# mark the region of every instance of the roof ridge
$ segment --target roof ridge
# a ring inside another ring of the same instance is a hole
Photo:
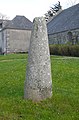
[[[9,23],[6,27],[7,28],[21,29],[32,29],[33,23],[28,19],[24,16],[16,15]]]
[[[54,20],[53,18],[47,25],[49,35],[50,34],[56,33],[61,31],[65,31],[69,29],[79,28],[79,21],[78,23],[79,19],[79,15],[77,11],[79,11],[79,4],[77,4],[64,10],[59,14],[55,17],[54,16]]]

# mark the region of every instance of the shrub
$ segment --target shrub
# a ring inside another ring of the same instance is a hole
[[[57,55],[68,56],[72,56],[79,57],[79,45],[51,45],[49,46],[50,50],[50,54],[53,55]]]
[[[58,51],[59,53],[59,49],[58,45],[50,45],[49,49],[50,47],[50,54],[53,55],[54,54],[55,55],[59,55]]]
[[[64,55],[69,56],[69,46],[65,45],[61,45],[60,47],[59,45],[59,54],[63,56]]]
[[[79,57],[79,45],[73,45],[69,47],[69,51],[71,56],[74,56]]]

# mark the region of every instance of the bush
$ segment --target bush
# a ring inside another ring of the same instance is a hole
[[[50,54],[52,55],[56,55],[69,56],[79,57],[79,45],[51,45],[49,46],[50,50]]]
[[[59,55],[60,55],[64,56],[63,55],[69,56],[69,47],[65,45],[61,46],[59,46]]]
[[[59,49],[58,45],[50,45],[49,49],[50,47],[50,54],[52,55],[55,54],[53,55],[58,55],[59,53],[58,54],[59,50]]]
[[[73,45],[69,47],[69,51],[71,56],[74,56],[79,57],[79,45]]]

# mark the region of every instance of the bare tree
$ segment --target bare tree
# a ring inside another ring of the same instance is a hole
[[[67,0],[66,4],[67,4],[68,7],[70,7],[74,5],[79,2],[79,0]]]
[[[0,13],[0,19],[2,20],[6,20],[10,18],[7,16],[7,15]]]
[[[1,13],[0,14],[0,30],[6,25],[7,25],[9,19],[10,18],[5,15]]]

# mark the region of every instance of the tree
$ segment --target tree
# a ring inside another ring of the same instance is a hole
[[[7,20],[8,19],[7,15],[5,15],[1,13],[0,14],[0,19],[3,20]]]
[[[52,6],[54,7],[50,7],[50,11],[49,9],[45,15],[46,22],[47,21],[48,21],[50,17],[54,16],[58,11],[62,8],[60,4],[60,1],[58,1],[58,3],[54,5]]]
[[[77,3],[78,3],[79,0],[67,0],[66,4],[67,4],[68,7],[75,5]]]
[[[58,3],[53,6],[55,7],[51,7],[53,11],[54,10],[56,12],[58,12],[61,8],[60,1],[58,1]]]
[[[6,25],[8,18],[7,16],[1,13],[0,14],[0,30]]]

